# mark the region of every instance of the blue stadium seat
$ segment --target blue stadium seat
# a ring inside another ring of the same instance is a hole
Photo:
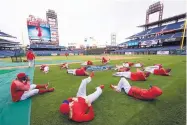
[[[178,22],[176,23],[167,25],[166,29],[164,31],[178,29],[182,29],[184,26],[184,21],[180,22]]]

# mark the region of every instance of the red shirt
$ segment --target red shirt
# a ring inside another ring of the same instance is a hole
[[[106,63],[107,61],[107,60],[104,56],[102,59],[102,63]]]
[[[154,74],[157,75],[163,75],[168,76],[169,74],[165,71],[166,70],[162,68],[160,69],[154,69]]]
[[[143,72],[137,72],[135,73],[131,73],[131,78],[129,78],[133,81],[145,81],[146,79],[146,78]]]
[[[13,80],[12,84],[11,85],[11,91],[12,101],[15,102],[19,101],[20,100],[22,95],[23,95],[24,91],[28,91],[30,87],[30,83],[29,82],[25,84],[17,80]]]
[[[133,86],[132,86],[128,93],[128,95],[138,99],[146,100],[150,100],[154,99],[162,94],[162,90],[159,88],[155,86],[154,86],[149,89],[143,89]]]
[[[79,98],[78,96],[77,101],[73,101],[73,104],[70,109],[70,115],[72,115],[70,119],[74,120],[72,121],[80,122],[84,122],[93,120],[94,116],[93,106],[92,108],[92,106],[88,107],[88,105],[85,100],[84,98],[80,97]],[[71,103],[71,99],[67,99],[70,101]]]
[[[35,59],[35,55],[32,53],[34,52],[28,51],[26,55],[27,56],[27,60],[31,60]]]
[[[85,76],[85,69],[81,69],[83,68],[79,69],[76,69],[76,76]]]

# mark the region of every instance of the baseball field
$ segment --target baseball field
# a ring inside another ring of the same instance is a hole
[[[171,76],[157,76],[152,74],[148,77],[147,81],[134,81],[128,80],[131,85],[136,86],[147,89],[152,85],[155,85],[159,87],[163,90],[163,94],[154,101],[144,101],[132,98],[125,94],[125,92],[118,93],[113,91],[110,87],[110,84],[117,84],[121,78],[117,77],[113,77],[112,75],[115,71],[114,70],[102,71],[95,71],[95,75],[91,83],[87,85],[87,94],[94,92],[96,87],[102,84],[106,86],[105,87],[102,94],[93,104],[95,115],[95,117],[93,121],[82,123],[78,123],[68,120],[68,117],[63,115],[59,113],[59,107],[63,100],[76,95],[77,91],[82,79],[87,78],[85,77],[74,76],[66,73],[66,70],[60,70],[59,65],[50,65],[50,70],[48,74],[45,74],[40,71],[38,66],[35,67],[33,82],[37,84],[41,84],[49,82],[51,87],[55,87],[55,92],[49,93],[43,95],[32,97],[30,125],[75,125],[79,124],[84,125],[186,125],[186,56],[164,56],[152,55],[148,56],[105,56],[111,59],[109,65],[121,64],[126,61],[135,62],[141,62],[146,66],[150,66],[157,63],[162,64],[164,68],[171,68]],[[102,56],[69,56],[68,59],[64,57],[37,57],[37,61],[41,61],[70,60],[80,60],[78,61],[92,60],[94,63],[94,65],[101,65],[99,58]],[[69,64],[69,69],[80,68],[80,63]],[[131,68],[131,71],[135,71],[135,68]]]

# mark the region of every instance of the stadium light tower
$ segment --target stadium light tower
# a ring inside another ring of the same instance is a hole
[[[111,44],[112,46],[116,46],[116,35],[117,34],[113,33],[111,35]]]
[[[155,13],[158,12],[159,12],[159,20],[158,18],[159,21],[162,20],[163,14],[163,10],[164,6],[162,2],[161,4],[160,0],[159,2],[157,2],[149,6],[149,8],[147,10],[146,15],[146,19],[145,23],[148,24],[149,22],[149,17],[150,15]]]

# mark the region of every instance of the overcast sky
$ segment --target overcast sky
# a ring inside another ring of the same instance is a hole
[[[56,11],[58,16],[59,30],[60,45],[66,45],[70,42],[83,42],[85,37],[93,37],[100,43],[105,44],[106,42],[110,43],[110,34],[114,31],[117,35],[117,42],[120,43],[125,41],[125,38],[141,31],[143,29],[135,27],[145,23],[145,14],[148,6],[158,1],[156,0],[30,0],[0,0],[0,14],[1,18],[0,23],[0,30],[15,36],[23,43],[22,38],[22,31],[23,33],[23,39],[25,44],[28,44],[28,35],[26,23],[26,19],[30,14],[36,16],[46,19],[46,12],[48,9],[52,9]],[[187,2],[184,0],[161,0],[162,3],[164,3],[164,9],[163,18],[165,18],[186,12],[186,8]],[[150,20],[155,22],[158,18],[158,14],[152,14]]]

